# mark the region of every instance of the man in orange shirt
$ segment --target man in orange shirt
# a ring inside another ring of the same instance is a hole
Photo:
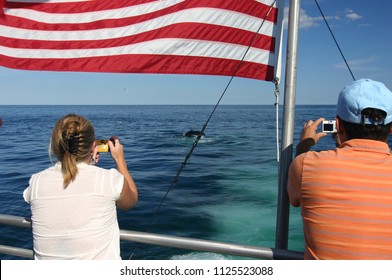
[[[324,118],[307,122],[302,130],[300,142],[297,146],[297,156],[293,161],[289,169],[288,192],[291,204],[296,207],[301,206],[305,240],[305,259],[392,259],[392,156],[387,141],[392,125],[392,93],[384,84],[367,79],[362,79],[347,85],[340,93],[337,105],[336,116],[336,122],[337,132],[335,136],[337,149],[318,152],[310,151],[311,147],[328,134],[323,132],[317,132],[317,128]]]

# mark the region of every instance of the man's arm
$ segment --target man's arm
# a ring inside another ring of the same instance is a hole
[[[325,120],[324,118],[320,118],[315,121],[310,120],[304,124],[304,126],[301,132],[300,140],[296,147],[296,156],[309,151],[313,145],[314,146],[322,137],[326,137],[327,133],[321,132],[317,133],[317,128],[320,123]]]

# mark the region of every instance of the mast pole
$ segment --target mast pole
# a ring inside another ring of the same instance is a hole
[[[279,179],[278,202],[275,247],[279,249],[288,249],[288,242],[289,220],[290,208],[289,199],[287,193],[287,186],[288,170],[292,160],[293,148],[294,123],[297,67],[298,32],[299,28],[300,0],[290,0],[288,23],[287,52],[286,60],[284,106],[283,117],[282,135],[281,152],[279,170]]]

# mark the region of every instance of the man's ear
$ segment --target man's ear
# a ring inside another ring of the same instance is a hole
[[[348,140],[347,137],[347,136],[343,122],[337,116],[336,118],[337,134],[337,138],[339,139],[338,143],[339,145],[343,143]]]
[[[336,118],[336,123],[337,131],[339,132],[336,132],[340,135],[344,134],[345,133],[345,129],[343,124],[339,118],[337,116]]]

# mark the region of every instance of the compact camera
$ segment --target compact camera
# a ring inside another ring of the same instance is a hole
[[[117,136],[113,136],[108,140],[94,140],[96,141],[96,145],[98,148],[98,152],[110,152],[110,148],[108,142],[111,141],[114,145],[115,143],[115,139],[119,139],[118,138]]]
[[[109,152],[110,150],[108,143],[109,140],[95,140],[96,142],[97,148],[98,146],[98,151],[99,153],[104,152]]]
[[[336,121],[334,120],[326,120],[328,121],[323,121],[322,124],[322,132],[327,133],[335,133],[337,132],[336,125]]]

